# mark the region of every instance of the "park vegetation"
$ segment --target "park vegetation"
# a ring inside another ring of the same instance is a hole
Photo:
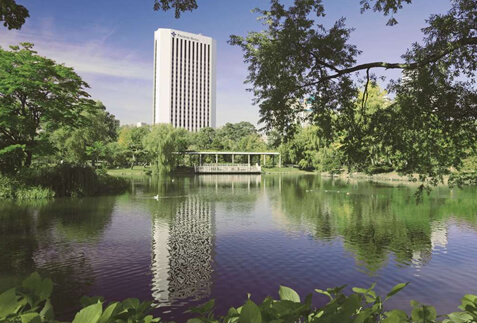
[[[396,152],[392,145],[375,132],[387,110],[396,102],[375,82],[370,82],[366,93],[358,92],[354,105],[354,118],[361,121],[365,117],[375,120],[372,126],[362,126],[367,135],[360,138],[360,148],[352,153],[360,156],[351,165],[347,157],[356,146],[350,145],[351,132],[356,131],[356,127],[342,128],[339,135],[332,140],[323,135],[322,128],[310,120],[313,116],[314,97],[294,102],[304,113],[296,117],[290,125],[294,130],[285,136],[278,127],[262,132],[249,122],[229,123],[217,129],[207,127],[194,132],[164,124],[143,127],[127,126],[119,127],[119,123],[100,101],[91,100],[86,90],[88,86],[72,69],[37,54],[31,44],[25,43],[7,50],[0,49],[1,62],[0,99],[0,168],[2,188],[1,198],[38,198],[55,196],[83,196],[117,191],[113,185],[123,186],[95,170],[103,168],[133,168],[137,165],[149,166],[152,173],[162,174],[174,172],[179,165],[192,165],[191,157],[173,153],[187,151],[281,151],[283,163],[308,171],[331,172],[340,172],[345,169],[371,173],[394,171],[405,173],[409,170],[408,163],[403,163],[402,153]],[[460,152],[463,174],[453,174],[452,183],[459,185],[475,183],[475,143],[473,148],[464,141],[466,134],[462,139],[467,150]],[[447,164],[446,171],[457,170],[459,164]],[[273,167],[272,161],[268,161],[262,166]],[[203,162],[213,162],[209,157],[205,157]],[[231,162],[222,156],[220,162]],[[367,100],[363,107],[361,102],[365,96]],[[238,155],[235,161],[242,162]]]
[[[13,46],[8,50],[0,49],[0,198],[30,199],[49,198],[55,196],[84,196],[117,191],[125,187],[124,183],[94,169],[95,162],[100,158],[106,144],[116,139],[116,123],[114,118],[100,102],[91,100],[86,90],[89,86],[71,68],[39,55],[33,49],[33,44],[24,43],[19,46]],[[88,161],[93,166],[88,168]]]
[[[384,304],[393,296],[406,287],[407,282],[395,285],[385,297],[379,296],[374,292],[374,284],[368,288],[353,288],[352,293],[347,296],[344,292],[345,286],[325,290],[315,289],[315,293],[326,296],[329,300],[326,305],[317,308],[312,305],[312,294],[307,295],[303,301],[293,289],[280,285],[278,300],[268,296],[260,303],[255,303],[250,295],[243,305],[237,308],[231,307],[225,316],[218,316],[214,314],[215,301],[211,300],[201,306],[191,308],[189,312],[193,318],[189,319],[188,323],[209,323],[222,322],[226,323],[239,322],[245,323],[278,322],[323,322],[402,323],[406,322],[423,323],[443,322],[450,323],[477,322],[477,296],[469,294],[464,296],[458,312],[438,316],[435,308],[412,300],[410,315],[402,310],[386,310]],[[34,273],[24,280],[21,287],[9,289],[0,295],[0,322],[10,323],[17,322],[28,323],[57,322],[50,298],[53,291],[53,282],[48,278],[43,279],[38,273]],[[161,319],[149,314],[153,308],[152,302],[141,302],[137,299],[131,298],[118,302],[106,303],[102,297],[82,297],[81,302],[82,308],[74,317],[72,323],[110,323],[115,322],[142,323],[161,322]]]

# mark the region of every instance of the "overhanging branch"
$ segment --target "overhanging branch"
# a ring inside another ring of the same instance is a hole
[[[471,45],[477,45],[477,37],[473,37],[471,38],[465,38],[449,43],[446,49],[428,56],[428,57],[420,61],[409,63],[399,63],[377,62],[366,63],[343,69],[338,69],[335,67],[330,67],[329,64],[322,64],[326,67],[332,69],[336,73],[321,78],[315,82],[304,84],[303,87],[320,84],[332,79],[338,78],[344,75],[364,70],[368,71],[373,68],[397,69],[412,70],[437,61],[449,54],[463,47]]]

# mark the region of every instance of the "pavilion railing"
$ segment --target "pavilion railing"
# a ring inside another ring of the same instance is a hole
[[[195,172],[198,173],[261,173],[261,166],[257,164],[253,165],[245,164],[205,164],[198,166],[194,166]]]

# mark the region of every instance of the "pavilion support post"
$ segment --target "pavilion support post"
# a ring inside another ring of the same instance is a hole
[[[248,154],[248,166],[250,166],[250,154]]]
[[[281,157],[281,153],[279,156],[279,168],[283,167],[282,166]]]
[[[234,154],[232,154],[232,164],[234,164]]]
[[[216,164],[218,164],[218,154],[216,154]]]
[[[203,155],[199,154],[199,165],[202,166],[202,156]]]
[[[263,155],[263,164],[261,165],[265,166],[266,162],[266,155]]]

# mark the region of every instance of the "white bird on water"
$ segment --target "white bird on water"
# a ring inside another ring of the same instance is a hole
[[[153,198],[156,200],[160,199],[159,198],[159,195],[155,195]]]

